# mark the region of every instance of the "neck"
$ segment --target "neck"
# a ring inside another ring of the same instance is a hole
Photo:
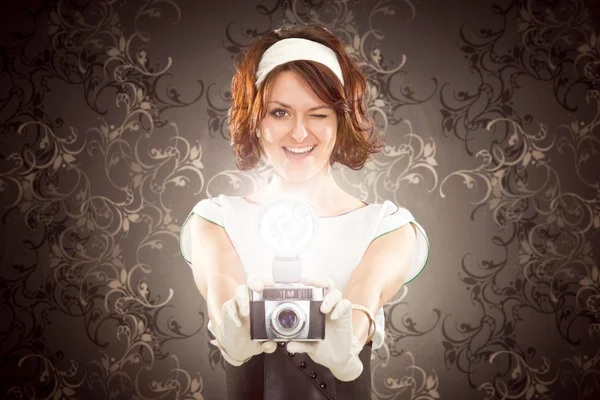
[[[273,178],[265,189],[265,194],[267,198],[272,198],[285,193],[295,195],[303,198],[309,201],[316,210],[325,210],[336,205],[341,189],[337,184],[331,173],[330,167],[326,173],[320,174],[307,181],[299,182],[291,182],[274,172]]]

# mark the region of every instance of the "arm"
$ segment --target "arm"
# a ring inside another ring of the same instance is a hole
[[[344,297],[354,304],[364,305],[375,315],[378,309],[387,303],[400,288],[404,282],[413,254],[416,242],[416,228],[411,223],[407,224],[372,241],[359,264],[352,274],[344,291]],[[368,337],[369,321],[366,315],[359,311],[353,311],[352,321],[354,334],[362,344]]]
[[[190,219],[192,239],[194,245],[191,256],[193,276],[202,296],[206,299],[209,318],[218,326],[221,322],[221,312],[223,304],[235,296],[236,287],[245,283],[245,273],[240,260],[224,228],[218,225],[208,221],[194,214]]]
[[[351,310],[351,303],[362,305],[370,309],[373,314],[394,295],[404,282],[409,268],[416,242],[416,232],[411,223],[403,226],[379,237],[372,241],[361,261],[352,274],[343,294],[335,288],[326,294],[320,311],[330,315],[326,320],[326,334],[324,340],[312,342],[292,342],[287,345],[288,352],[303,352],[308,354],[312,360],[329,368],[335,377],[342,381],[351,381],[360,376],[364,367],[359,356],[368,335],[369,320],[363,312]]]

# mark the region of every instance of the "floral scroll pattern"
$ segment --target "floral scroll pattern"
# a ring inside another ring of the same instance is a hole
[[[251,2],[228,0],[216,14],[212,5],[174,0],[123,1],[119,0],[82,1],[56,0],[39,3],[28,1],[9,10],[16,22],[4,30],[0,47],[0,170],[2,261],[0,272],[0,353],[2,358],[1,398],[224,399],[222,356],[208,341],[206,310],[178,248],[180,226],[197,200],[223,193],[244,195],[266,184],[272,172],[266,163],[254,172],[237,172],[228,146],[227,115],[232,68],[206,68],[205,58],[229,63],[255,38],[283,24],[323,24],[339,36],[368,79],[367,105],[386,146],[359,171],[336,167],[335,177],[347,190],[368,203],[390,200],[411,210],[427,231],[433,250],[422,277],[404,287],[386,307],[386,342],[371,354],[373,399],[421,399],[460,398],[505,399],[595,398],[599,397],[600,275],[598,263],[600,220],[600,188],[598,180],[600,105],[600,39],[591,9],[585,1],[512,0],[477,2],[462,10],[442,1],[386,0],[367,2],[340,0],[274,0]]]
[[[450,99],[446,90],[441,92],[443,131],[463,140],[468,154],[473,154],[470,143],[474,137],[482,137],[490,141],[473,155],[481,162],[476,169],[460,169],[448,175],[440,184],[440,195],[445,198],[444,187],[458,176],[470,190],[483,186],[483,195],[474,204],[472,216],[490,209],[492,218],[502,233],[493,238],[494,245],[502,249],[504,260],[463,261],[463,281],[483,314],[479,326],[462,325],[457,329],[446,320],[443,328],[446,363],[468,374],[471,382],[486,392],[486,398],[549,398],[559,388],[555,384],[575,379],[579,398],[585,398],[597,389],[580,373],[576,378],[568,368],[560,369],[559,365],[582,365],[581,355],[566,355],[557,361],[542,355],[543,367],[532,367],[529,360],[537,360],[535,348],[521,346],[515,334],[526,321],[520,316],[528,310],[553,318],[556,330],[565,344],[578,345],[593,343],[597,334],[598,315],[594,297],[597,292],[597,261],[594,251],[600,225],[600,208],[597,177],[591,176],[594,149],[598,143],[596,130],[598,115],[598,83],[591,69],[597,53],[594,49],[596,38],[588,10],[579,2],[555,3],[528,1],[493,7],[495,11],[506,19],[515,12],[519,37],[505,55],[495,50],[508,31],[508,24],[498,30],[482,29],[474,36],[472,27],[462,29],[460,46],[480,80],[478,93],[459,92]],[[545,116],[522,115],[511,106],[521,84],[526,79],[551,82],[556,102],[567,111],[585,110],[585,120],[573,113],[567,122],[550,127],[541,121]],[[483,363],[497,364],[502,377],[490,382],[475,373]],[[500,276],[512,270],[513,279],[507,283]],[[569,166],[557,163],[562,157],[573,161]],[[569,190],[571,178],[577,182],[577,191]],[[596,355],[590,354],[584,357],[594,360]],[[595,361],[589,361],[586,366],[591,368]]]
[[[11,237],[11,244],[32,253],[34,257],[12,265],[3,277],[5,294],[14,301],[6,317],[18,339],[6,353],[18,367],[32,371],[39,379],[9,389],[12,396],[68,398],[94,390],[97,396],[151,398],[170,392],[180,397],[202,398],[202,382],[199,372],[180,371],[178,358],[162,351],[165,343],[191,336],[195,332],[182,332],[180,323],[171,318],[163,327],[156,324],[169,309],[174,289],[154,290],[151,277],[155,267],[151,260],[152,254],[177,244],[179,227],[174,220],[172,194],[179,187],[191,184],[201,188],[203,184],[201,149],[180,136],[177,125],[163,120],[160,115],[171,108],[189,106],[203,95],[203,85],[198,86],[196,98],[183,102],[175,88],[163,93],[157,90],[172,64],[171,59],[157,61],[163,67],[150,66],[151,58],[143,47],[152,37],[138,26],[147,20],[161,18],[166,11],[176,20],[180,17],[180,8],[175,2],[150,2],[137,10],[133,23],[126,28],[122,23],[114,1],[94,2],[81,9],[60,0],[46,9],[30,10],[32,20],[47,15],[48,44],[41,58],[29,59],[27,65],[19,65],[19,47],[7,55],[16,95],[5,102],[19,102],[10,115],[5,107],[3,133],[22,143],[22,149],[7,154],[0,176],[5,217],[18,214],[27,231],[19,243],[19,236]],[[47,346],[44,340],[45,330],[57,311],[82,323],[81,339],[98,348],[98,356],[91,359],[75,359]],[[81,100],[97,117],[82,128],[44,111],[45,100],[54,81],[83,88]],[[141,389],[147,380],[142,371],[154,369],[158,363],[172,370],[153,381],[149,389]],[[43,269],[46,276],[40,288],[28,288],[23,284],[34,277],[37,269]],[[158,132],[167,132],[171,139],[164,143],[152,142]],[[32,45],[35,31],[22,38],[22,47]],[[120,343],[119,351],[112,347]]]

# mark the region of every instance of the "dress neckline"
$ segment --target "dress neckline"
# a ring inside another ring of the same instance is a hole
[[[337,215],[331,216],[318,216],[319,219],[333,219],[353,214],[361,210],[366,209],[373,205],[374,204],[363,202],[362,200],[363,206],[360,207]],[[263,206],[263,204],[257,203],[247,199],[246,197],[242,196],[238,197],[244,201],[244,202],[253,206]]]

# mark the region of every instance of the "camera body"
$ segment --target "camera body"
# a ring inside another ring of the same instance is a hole
[[[267,287],[261,292],[250,291],[250,334],[252,340],[261,341],[274,340],[283,342],[292,340],[299,341],[315,341],[325,339],[325,315],[320,310],[324,295],[324,289],[300,284],[277,284],[273,287]]]

